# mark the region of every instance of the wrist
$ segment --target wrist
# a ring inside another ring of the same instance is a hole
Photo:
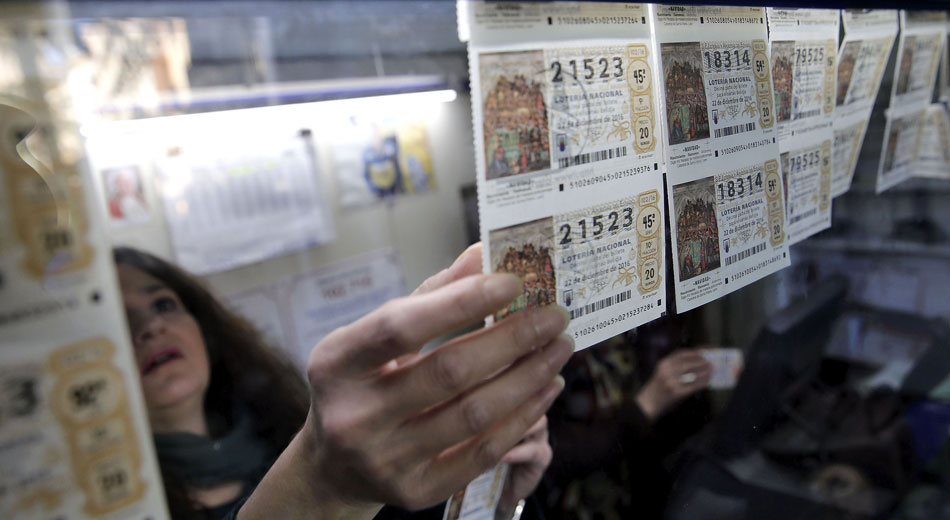
[[[650,397],[650,393],[648,388],[645,388],[638,393],[635,399],[636,404],[640,409],[648,421],[653,422],[658,414],[658,408],[655,404],[655,400]]]
[[[376,503],[349,501],[336,490],[320,467],[319,446],[309,429],[309,418],[304,427],[291,441],[239,512],[237,520],[270,520],[274,518],[332,520],[371,520],[383,505]]]

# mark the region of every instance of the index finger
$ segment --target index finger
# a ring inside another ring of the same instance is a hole
[[[417,351],[429,340],[477,322],[508,304],[522,292],[522,281],[512,274],[487,274],[466,277],[434,290],[393,300],[350,325],[337,329],[323,340],[313,352],[320,351],[320,357],[338,376],[341,371],[353,373],[375,370],[401,355]],[[310,367],[321,364],[311,354]]]
[[[459,279],[476,274],[481,273],[481,263],[482,247],[480,241],[468,247],[455,261],[451,266],[428,278],[412,293],[415,294],[421,294],[433,291],[450,283]]]

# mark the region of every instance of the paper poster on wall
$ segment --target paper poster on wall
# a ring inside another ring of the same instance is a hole
[[[666,126],[670,140],[667,149],[667,179],[677,312],[686,311],[714,300],[789,265],[785,201],[776,131],[776,115],[764,9],[743,7],[653,6],[657,39],[660,46],[662,73],[658,74],[666,102]]]
[[[843,28],[845,34],[838,52],[838,61],[834,126],[832,173],[832,194],[835,198],[849,190],[876,97],[881,84],[886,64],[898,32],[897,11],[846,9],[841,12]]]
[[[918,137],[925,121],[924,112],[931,103],[940,59],[947,36],[947,18],[945,12],[922,11],[918,12],[901,11],[901,33],[889,108],[886,113],[887,123],[878,171],[877,188],[878,193],[894,186],[915,175],[917,154],[920,150]]]
[[[168,518],[139,380],[104,227],[104,213],[95,196],[95,182],[79,153],[68,153],[79,135],[63,97],[42,95],[57,89],[62,78],[30,77],[35,73],[49,74],[63,69],[36,62],[25,65],[32,99],[0,97],[0,351],[0,518],[59,518],[82,519],[126,518],[139,520]],[[49,52],[59,48],[50,43],[59,25],[34,22],[18,26],[22,54],[39,60],[63,55]]]
[[[835,94],[837,41],[840,15],[838,10],[767,8],[768,20],[781,168],[784,186],[788,237],[790,246],[831,226],[831,182],[833,125]]]
[[[150,209],[144,193],[143,180],[140,169],[136,164],[102,169],[100,175],[106,202],[106,211],[113,226],[121,226],[146,223],[151,219]]]
[[[398,253],[392,248],[368,253],[326,266],[309,273],[291,277],[227,297],[227,299],[235,309],[250,320],[271,342],[285,349],[294,361],[304,366],[313,347],[334,329],[349,324],[391,299],[405,295],[406,290],[402,266]]]
[[[664,225],[655,80],[655,53],[651,47],[648,11],[645,5],[589,2],[576,4],[475,2],[467,5],[471,37],[469,48],[479,209],[484,271],[516,273],[524,282],[524,294],[492,318],[500,319],[526,308],[559,304],[569,309],[570,321],[566,333],[573,337],[579,350],[658,317],[666,310],[664,278]]]
[[[203,274],[224,270],[334,240],[335,234],[330,213],[319,182],[309,131],[301,131],[299,135],[275,136],[252,135],[220,140],[211,135],[206,138],[197,137],[169,150],[157,163],[156,186],[161,198],[177,263],[192,273]]]
[[[339,123],[335,128],[332,147],[334,173],[338,183],[340,203],[345,207],[356,207],[365,206],[396,195],[425,193],[435,188],[435,180],[426,126],[424,121],[382,117],[353,116]]]
[[[289,317],[283,314],[287,309],[282,308],[280,301],[281,297],[278,285],[272,285],[257,288],[227,297],[227,300],[236,311],[251,322],[259,333],[272,345],[288,348],[292,338],[288,335],[288,331],[292,330]]]

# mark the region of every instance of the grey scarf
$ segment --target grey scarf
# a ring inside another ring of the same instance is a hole
[[[182,479],[188,486],[208,487],[227,482],[256,480],[266,471],[270,456],[267,444],[255,435],[251,416],[245,409],[238,409],[236,413],[236,420],[233,428],[225,435],[215,439],[191,433],[181,432],[155,434],[154,438],[160,465]]]

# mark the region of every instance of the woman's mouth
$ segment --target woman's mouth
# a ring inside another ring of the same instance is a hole
[[[141,373],[143,376],[155,370],[161,366],[175,360],[185,358],[177,347],[166,347],[155,352],[148,356],[141,367]]]

